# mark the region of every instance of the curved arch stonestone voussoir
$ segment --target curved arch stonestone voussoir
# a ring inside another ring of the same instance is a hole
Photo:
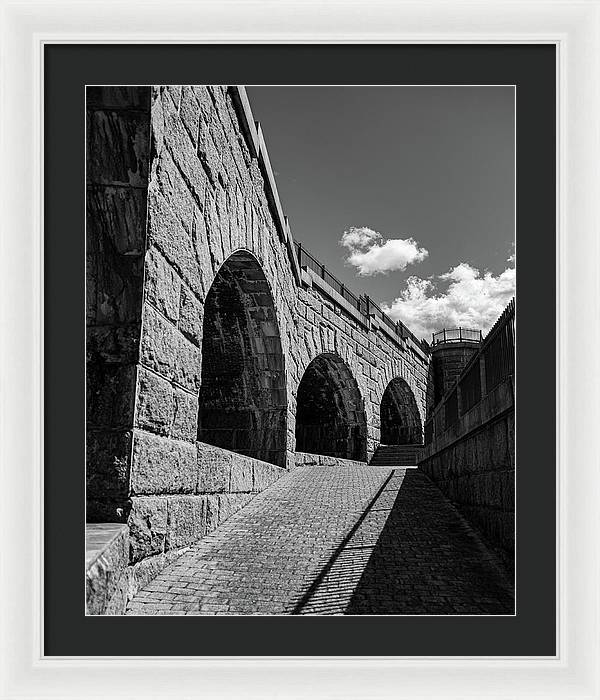
[[[224,86],[158,86],[133,88],[91,88],[88,92],[88,175],[92,184],[88,191],[88,273],[92,281],[88,314],[88,424],[88,516],[96,521],[128,521],[132,564],[152,555],[164,558],[211,530],[295,463],[297,397],[308,366],[319,356],[328,356],[324,366],[334,372],[338,384],[360,396],[341,405],[347,416],[352,402],[360,403],[361,417],[353,419],[361,448],[348,451],[367,460],[380,441],[379,410],[385,388],[396,375],[408,381],[423,419],[429,356],[418,343],[398,337],[374,318],[361,315],[307,268],[300,271],[287,221],[283,216],[262,134],[257,128],[242,89]]]
[[[241,250],[232,254],[223,264],[216,275],[205,301],[202,340],[202,370],[199,399],[198,440],[284,467],[286,466],[286,429],[287,399],[284,358],[273,298],[270,287],[259,263],[249,251]]]
[[[337,353],[321,353],[310,362],[303,375],[298,388],[296,415],[296,451],[359,461],[366,461],[367,453],[367,422],[364,407],[364,401],[356,381],[349,367]]]
[[[382,398],[380,408],[380,444],[389,445],[421,444],[423,440],[423,425],[415,397],[407,382],[403,379],[396,377],[388,383]]]
[[[390,387],[395,385],[400,387],[407,401],[414,397],[414,405],[410,407],[418,412],[418,421],[422,429],[426,419],[426,405],[428,386],[428,365],[418,369],[409,362],[394,360],[385,365],[381,372],[377,387],[378,407],[380,420],[381,412],[380,408],[386,392]],[[405,388],[410,394],[404,393]]]

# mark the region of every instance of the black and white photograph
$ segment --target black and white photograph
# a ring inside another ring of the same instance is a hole
[[[248,616],[328,615],[514,616],[519,606],[515,580],[515,407],[516,403],[515,314],[516,303],[515,85],[87,85],[85,92],[86,150],[86,439],[85,614],[89,616]]]

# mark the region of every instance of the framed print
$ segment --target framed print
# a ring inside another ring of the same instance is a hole
[[[533,3],[516,6],[490,2],[476,7],[440,2],[434,18],[409,3],[363,10],[343,3],[326,7],[213,5],[122,6],[109,16],[98,4],[7,6],[4,20],[3,161],[11,174],[3,187],[2,446],[4,507],[2,697],[81,697],[101,693],[108,697],[336,697],[464,697],[476,687],[478,697],[598,697],[597,459],[590,444],[598,414],[595,339],[598,332],[594,188],[597,184],[598,3]],[[69,11],[69,31],[56,30]]]

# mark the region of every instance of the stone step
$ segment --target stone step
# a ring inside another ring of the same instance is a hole
[[[408,445],[380,445],[375,452],[370,462],[371,466],[415,466],[419,461],[422,450],[422,445],[417,445],[412,444]]]

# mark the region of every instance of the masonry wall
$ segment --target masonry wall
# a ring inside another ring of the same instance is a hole
[[[236,251],[245,251],[256,263],[268,285],[285,360],[292,368],[294,355],[290,351],[296,290],[289,260],[267,200],[258,154],[251,155],[229,92],[225,87],[153,87],[151,109],[152,157],[148,195],[148,215],[144,291],[130,490],[131,512],[129,518],[133,562],[186,545],[211,530],[277,477],[293,458],[293,432],[288,433],[284,416],[284,460],[280,467],[198,441],[198,415],[201,384],[203,325],[206,299],[217,274]]]
[[[461,380],[445,394],[443,401],[438,404],[425,430],[426,437],[422,460],[418,465],[457,507],[467,520],[478,529],[485,539],[510,566],[514,559],[515,529],[515,458],[514,381],[512,372],[486,393],[484,352],[482,352],[462,375],[462,382],[476,371],[484,379],[479,383],[482,394],[480,400],[467,410],[462,404],[466,398],[466,390],[461,394]],[[455,420],[447,409],[448,401],[457,398],[458,415]]]
[[[142,87],[89,87],[87,91],[87,216],[86,239],[87,306],[86,361],[87,396],[87,516],[90,521],[113,521],[125,518],[129,493],[130,464],[137,364],[139,353],[146,226],[148,172],[150,156],[150,89]]]
[[[380,438],[379,405],[390,380],[403,377],[413,392],[423,422],[429,358],[420,346],[385,329],[375,318],[360,316],[320,279],[298,269],[289,228],[282,212],[261,131],[256,128],[242,92],[222,86],[156,86],[115,92],[103,88],[88,99],[89,151],[88,239],[90,294],[88,337],[88,517],[129,524],[128,596],[194,541],[211,531],[296,463],[296,421],[298,388],[308,365],[323,353],[345,367],[358,396],[347,403],[353,413],[364,411],[364,425],[355,415],[357,430],[364,431],[365,459],[370,457]],[[238,396],[219,390],[221,372],[245,373]],[[237,294],[234,315],[219,315],[229,294]],[[221,409],[222,424],[210,413]],[[259,415],[266,406],[269,417]]]
[[[298,360],[296,380],[299,381],[310,361],[321,353],[333,353],[341,357],[350,369],[357,382],[363,401],[367,425],[367,456],[369,460],[380,441],[380,406],[385,389],[394,378],[401,378],[406,381],[414,395],[423,425],[425,417],[429,357],[409,339],[402,339],[390,333],[373,318],[366,319],[354,313],[334,291],[329,289],[309,270],[303,270],[303,287],[298,290],[297,351]]]

